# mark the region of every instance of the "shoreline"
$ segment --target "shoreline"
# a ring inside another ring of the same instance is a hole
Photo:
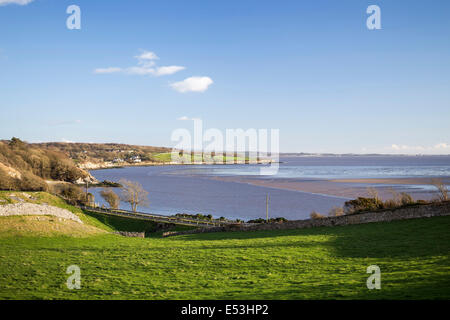
[[[270,160],[260,160],[257,162],[239,162],[229,163],[225,162],[219,163],[208,163],[204,162],[200,163],[190,162],[192,163],[167,162],[150,162],[130,163],[119,165],[106,162],[98,164],[92,163],[87,163],[79,164],[78,168],[89,171],[107,169],[117,169],[131,167],[141,167],[164,166],[180,166],[203,165],[266,165],[274,163],[281,163]]]
[[[206,175],[205,178],[218,181],[238,183],[273,189],[291,191],[346,200],[355,199],[359,197],[371,197],[368,191],[369,188],[374,188],[378,193],[379,197],[385,200],[390,199],[403,192],[410,194],[416,200],[431,200],[436,196],[436,192],[431,184],[431,180],[437,177],[415,177],[385,178],[346,178],[334,179],[290,178],[257,178],[250,176],[220,176]],[[143,162],[135,164],[128,164],[121,166],[101,166],[91,170],[97,170],[133,167],[174,166],[187,165],[200,165],[199,163],[152,163]],[[438,178],[445,183],[450,185],[450,176],[443,176]],[[226,163],[217,163],[215,164],[203,163],[201,165],[225,165]],[[243,164],[247,164],[251,165],[251,163],[228,163],[230,165]],[[270,164],[271,162],[263,163],[261,162],[257,165],[264,164]]]

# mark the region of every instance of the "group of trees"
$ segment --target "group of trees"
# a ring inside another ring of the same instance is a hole
[[[79,187],[70,183],[82,178],[86,178],[88,173],[78,168],[73,161],[63,152],[56,148],[59,144],[29,144],[15,137],[10,140],[0,141],[0,190],[49,191],[59,195],[72,203],[79,203],[88,204],[93,203],[92,195],[87,194]],[[133,211],[137,211],[138,206],[146,206],[148,202],[148,194],[139,183],[120,179],[121,189],[120,197],[110,188],[102,190],[101,195],[111,208],[118,209],[121,200],[130,204]],[[89,145],[96,152],[110,148],[123,148],[123,145],[62,144],[69,150],[82,153],[82,146]],[[68,183],[58,183],[50,187],[45,180],[59,181]]]
[[[47,191],[48,187],[45,180],[54,180],[72,182],[80,178],[85,178],[88,174],[75,166],[72,160],[62,153],[54,150],[38,147],[24,142],[17,138],[13,138],[9,140],[0,141],[0,189],[11,190]],[[14,174],[10,173],[14,170]]]
[[[86,143],[72,143],[52,142],[50,143],[45,143],[35,144],[37,147],[44,148],[61,152],[77,162],[91,162],[95,163],[107,161],[111,161],[117,158],[124,160],[128,160],[133,156],[139,156],[143,161],[147,160],[151,160],[151,154],[158,153],[170,152],[170,148],[159,147],[130,145],[110,143],[106,144]]]
[[[100,193],[102,197],[108,204],[111,209],[118,209],[121,201],[130,204],[132,211],[136,212],[139,205],[140,206],[148,206],[148,192],[144,190],[144,189],[140,183],[131,181],[122,178],[119,182],[121,185],[121,192],[118,196],[112,189],[108,188],[104,188]]]

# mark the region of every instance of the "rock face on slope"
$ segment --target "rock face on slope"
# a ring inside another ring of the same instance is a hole
[[[82,224],[83,223],[78,216],[69,211],[68,210],[52,206],[42,204],[22,203],[18,203],[15,204],[0,205],[0,216],[7,216],[30,215],[35,215],[54,216],[60,218],[74,221]]]
[[[74,181],[72,181],[72,183],[80,185],[85,185],[87,181],[90,184],[96,184],[100,182],[88,172],[86,172],[86,177],[82,178],[81,177]]]

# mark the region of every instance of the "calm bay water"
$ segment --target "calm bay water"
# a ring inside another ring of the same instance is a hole
[[[135,167],[99,170],[90,172],[99,180],[117,181],[122,178],[140,182],[149,193],[150,207],[140,208],[139,211],[165,214],[188,213],[195,213],[211,214],[216,217],[239,218],[244,220],[265,217],[266,203],[266,195],[270,194],[269,211],[271,217],[285,217],[289,219],[308,219],[311,211],[326,212],[333,206],[340,206],[349,199],[331,196],[257,186],[244,183],[216,180],[215,177],[250,177],[254,179],[285,179],[314,180],[364,178],[444,177],[450,175],[450,156],[353,156],[325,157],[284,157],[280,159],[280,168],[277,176],[259,176],[260,165],[211,165],[177,166]],[[103,205],[98,189],[94,188],[90,191],[95,195],[96,201]],[[126,204],[122,204],[122,208],[129,209]],[[417,188],[428,186],[413,186]]]

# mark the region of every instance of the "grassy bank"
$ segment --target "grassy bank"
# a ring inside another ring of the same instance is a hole
[[[130,219],[130,218],[98,213],[90,212],[84,212],[88,216],[94,218],[109,228],[114,231],[141,232],[145,233],[147,237],[160,237],[164,231],[161,231],[161,224],[151,221],[136,219]],[[174,225],[167,225],[165,230],[176,231],[183,231],[193,229],[194,227],[179,225]]]
[[[231,299],[450,299],[450,217],[433,218],[340,227],[302,230],[200,234],[168,238],[126,238],[109,234],[92,236],[87,238],[55,237],[0,237],[0,298],[5,299]],[[382,290],[368,290],[366,286],[366,268],[372,264],[379,265],[382,273]],[[74,263],[81,268],[82,289],[69,291],[66,286],[66,268]]]

